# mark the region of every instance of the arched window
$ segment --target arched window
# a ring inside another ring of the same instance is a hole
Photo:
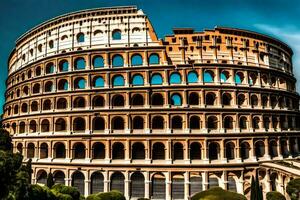
[[[55,131],[58,131],[56,132],[61,131],[66,131],[66,121],[62,118],[60,118],[56,120],[55,125]]]
[[[183,160],[183,145],[180,143],[178,142],[174,144],[173,149],[173,160]]]
[[[247,142],[243,142],[242,144],[241,142],[241,151],[240,149],[241,153],[241,158],[244,160],[249,158],[250,146]]]
[[[46,184],[47,180],[47,175],[46,171],[42,170],[38,171],[36,179],[36,182],[39,184]]]
[[[115,67],[120,67],[124,66],[124,61],[122,56],[118,54],[117,54],[113,56],[112,59],[112,66]]]
[[[215,94],[210,92],[211,93],[207,93],[205,97],[206,105],[214,105],[216,96]]]
[[[58,90],[68,90],[68,81],[64,79],[60,80],[59,79],[58,86]]]
[[[35,120],[31,120],[33,121],[30,121],[30,125],[29,126],[30,132],[35,133],[37,130],[37,124]]]
[[[162,85],[163,81],[162,76],[159,74],[153,74],[151,78],[151,84],[154,85]]]
[[[22,143],[18,143],[17,148],[18,153],[23,154],[23,144]]]
[[[207,128],[211,130],[214,130],[218,128],[218,120],[216,116],[209,116],[207,120]]]
[[[45,88],[45,92],[52,92],[53,88],[53,84],[52,81],[48,81],[47,83],[46,81]]]
[[[171,123],[172,129],[182,129],[183,125],[182,127],[183,124],[182,119],[183,118],[179,116],[175,116],[172,118],[172,122]]]
[[[85,40],[85,38],[84,33],[80,32],[82,33],[78,33],[76,39],[77,37],[77,42],[80,43],[84,42]]]
[[[82,97],[79,97],[75,98],[73,105],[74,108],[84,108],[85,106],[85,99]]]
[[[85,59],[81,57],[76,59],[75,60],[74,65],[74,69],[77,70],[85,69],[85,64],[86,66]]]
[[[85,89],[86,85],[86,82],[84,78],[78,77],[80,78],[76,78],[74,82],[75,89]]]
[[[46,99],[43,104],[43,110],[51,110],[51,104],[52,104],[50,100],[48,99]]]
[[[149,65],[153,65],[158,64],[160,63],[160,59],[158,55],[159,54],[153,53],[149,56]]]
[[[55,185],[56,184],[65,184],[65,174],[61,171],[56,171],[53,175]]]
[[[269,153],[272,159],[273,158],[278,156],[277,147],[277,142],[275,140],[271,140],[273,141],[270,141],[269,148]]]
[[[166,197],[166,189],[165,176],[162,174],[158,173],[154,175],[153,174],[152,181],[152,193],[151,195],[153,199],[165,199]]]
[[[192,129],[200,129],[200,118],[197,116],[192,116],[190,119],[189,128]]]
[[[162,106],[164,104],[164,100],[162,94],[158,93],[156,93],[152,95],[151,100],[151,105],[158,106]]]
[[[224,83],[228,82],[229,76],[229,72],[225,71],[222,71],[220,75],[220,79],[221,83]]]
[[[132,198],[144,197],[145,195],[145,180],[144,175],[140,172],[134,172],[131,176],[131,185],[130,189],[131,189],[130,193]]]
[[[171,97],[171,105],[177,106],[181,106],[182,104],[182,99],[180,95],[178,94],[173,94]]]
[[[95,143],[94,143],[92,147],[93,151],[93,156],[92,154],[93,159],[104,159],[105,157],[105,145],[103,143],[97,142]]]
[[[235,152],[235,146],[232,142],[228,142],[226,145],[226,157],[228,160],[232,160],[235,159],[235,155],[234,150]]]
[[[54,158],[65,158],[66,156],[66,152],[65,145],[63,143],[59,142],[57,143],[55,143],[54,148]]]
[[[134,54],[131,58],[131,65],[134,66],[139,66],[143,65],[143,59],[141,55],[139,54]]]
[[[190,159],[193,160],[200,160],[201,158],[201,147],[200,143],[196,142],[193,142],[190,146]]]
[[[23,113],[27,113],[28,111],[28,105],[25,103],[23,103],[21,107],[22,114]]]
[[[265,153],[265,146],[263,142],[261,141],[257,141],[255,144],[255,154],[257,158],[263,157]]]
[[[95,96],[93,99],[93,107],[102,107],[106,104],[105,103],[104,97],[100,96]]]
[[[288,144],[286,139],[281,139],[280,141],[280,145],[281,153],[283,156],[283,158],[287,158],[289,155]]]
[[[209,159],[212,160],[217,160],[219,157],[220,151],[220,147],[218,143],[213,142],[209,144]]]
[[[93,59],[93,64],[94,68],[100,68],[104,67],[104,60],[102,56],[95,56]]]
[[[140,142],[137,142],[133,144],[132,147],[132,159],[145,159],[145,149],[144,144]]]
[[[86,127],[85,122],[85,120],[83,118],[79,117],[77,118],[75,118],[73,122],[73,130],[76,131],[84,131]]]
[[[37,67],[36,67],[35,71],[35,75],[38,76],[42,75],[41,74],[41,67],[39,66]]]
[[[249,78],[249,85],[255,85],[257,79],[257,75],[254,73],[250,73]]]
[[[164,160],[165,158],[165,148],[164,144],[160,142],[156,142],[153,146],[152,151],[152,159],[155,160]]]
[[[133,129],[144,129],[144,119],[142,117],[138,116],[137,116],[133,118],[133,122],[132,125]]]
[[[258,104],[258,99],[256,95],[252,95],[251,98],[251,105],[253,106],[257,106]]]
[[[20,106],[16,105],[14,107],[14,114],[18,114],[19,112],[19,107]]]
[[[226,116],[224,119],[224,128],[227,129],[233,129],[233,118],[230,116]]]
[[[112,120],[112,129],[115,130],[123,130],[124,128],[124,119],[121,117],[114,117]]]
[[[199,105],[199,97],[198,93],[194,92],[193,92],[189,94],[189,99],[188,97],[189,105]]]
[[[82,143],[75,143],[73,147],[74,153],[74,159],[84,159],[85,157],[85,145]]]
[[[35,85],[34,83],[33,90],[33,94],[41,93],[40,92],[40,84],[36,83]]]
[[[124,149],[124,145],[122,143],[118,142],[117,142],[113,144],[112,149],[112,159],[123,159],[125,158]]]
[[[122,75],[117,75],[113,77],[113,86],[124,86],[125,84],[125,83],[124,79]]]
[[[42,143],[40,147],[40,159],[48,158],[48,145],[46,143]]]
[[[190,71],[188,74],[187,79],[189,84],[190,83],[197,83],[198,81],[198,74],[194,71]]]
[[[125,179],[124,175],[120,172],[115,172],[111,177],[110,191],[115,190],[117,190],[124,194],[124,186],[125,188],[124,183]]]
[[[29,143],[27,147],[27,158],[34,158],[35,156],[35,145],[33,143]]]
[[[104,79],[101,77],[95,77],[94,80],[93,84],[95,88],[99,88],[104,87]]]
[[[50,130],[50,123],[48,119],[44,119],[43,121],[42,119],[41,126],[41,132],[49,132]]]
[[[27,96],[29,93],[28,85],[27,87],[26,85],[23,89],[23,94]]]
[[[48,63],[46,66],[46,71],[45,69],[46,73],[46,74],[50,74],[54,73],[54,68],[55,68],[53,63],[51,62],[52,63]]]
[[[69,64],[67,60],[63,60],[59,62],[59,71],[61,72],[65,72],[69,70]]]
[[[133,76],[132,81],[132,85],[137,86],[144,85],[144,79],[142,75],[138,74],[137,74]]]
[[[214,81],[214,73],[212,71],[208,70],[204,72],[204,77],[203,75],[204,81],[204,83],[213,83]]]
[[[144,105],[144,99],[142,95],[140,94],[137,94],[133,95],[133,96],[131,100],[131,105],[134,106],[140,106]]]
[[[259,129],[260,128],[259,125],[260,119],[258,117],[254,117],[252,121],[252,127],[255,129]]]
[[[245,117],[240,117],[239,121],[239,125],[240,129],[247,129],[247,118]]]
[[[100,130],[104,130],[105,128],[105,122],[103,118],[101,117],[95,117],[93,120],[93,130],[97,130],[95,131]]]
[[[172,197],[176,197],[176,199],[184,199],[185,197],[185,183],[183,174],[174,174],[172,177],[172,187],[171,191]]]
[[[25,122],[20,122],[19,127],[19,133],[25,133],[25,129],[26,127]]]
[[[231,176],[229,176],[228,179],[228,191],[235,192],[237,192],[236,183],[235,179]]]
[[[230,94],[228,93],[224,93],[222,96],[222,104],[226,106],[227,105],[231,105],[231,100],[232,98]]]
[[[56,108],[59,109],[66,109],[67,107],[67,100],[64,98],[60,98],[57,100],[57,104]]]
[[[239,94],[237,98],[237,102],[239,106],[240,106],[244,105],[245,101],[245,95],[243,94]]]
[[[105,191],[104,190],[104,178],[102,174],[103,173],[98,172],[94,172],[91,176],[91,194],[95,194],[101,192]]]
[[[242,84],[244,80],[244,76],[242,72],[237,72],[235,75],[235,83],[238,84]]]
[[[38,111],[38,105],[37,101],[33,101],[31,104],[31,111],[33,112]]]
[[[78,171],[77,171],[73,173],[72,176],[72,186],[76,188],[77,188],[81,195],[84,195],[85,190],[84,186],[84,182],[85,178],[82,172]]]
[[[164,118],[160,116],[156,116],[154,117],[153,117],[152,121],[151,125],[152,123],[152,129],[164,129]]]
[[[121,30],[117,29],[116,29],[112,31],[112,39],[115,40],[121,40]]]
[[[171,74],[170,77],[170,84],[180,84],[181,82],[181,75],[177,72],[175,72]]]
[[[112,99],[112,106],[124,106],[124,102],[125,102],[123,95],[117,94],[118,95],[114,95]]]

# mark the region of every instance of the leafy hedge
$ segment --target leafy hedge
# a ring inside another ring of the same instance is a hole
[[[268,192],[266,195],[266,199],[269,200],[286,200],[285,196],[281,194],[282,193],[275,191],[271,191],[273,192]]]
[[[85,199],[88,200],[126,200],[123,194],[120,192],[116,190],[113,190],[109,192],[102,192],[95,194],[90,195]]]
[[[208,189],[208,190],[197,193],[192,197],[192,200],[230,200],[247,200],[245,196],[237,193],[224,190],[222,188],[218,187],[213,187],[215,188]]]
[[[289,182],[287,186],[286,191],[289,195],[291,199],[292,200],[299,200],[300,196],[300,178],[296,178],[298,179],[294,179]]]
[[[78,188],[66,186],[62,184],[55,184],[51,189],[51,190],[59,199],[60,200],[69,200],[71,198],[73,200],[81,200],[80,193],[77,189]]]

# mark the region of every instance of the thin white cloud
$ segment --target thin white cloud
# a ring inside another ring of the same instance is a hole
[[[256,28],[272,35],[286,43],[292,48],[294,53],[293,58],[293,67],[295,76],[297,79],[297,91],[300,91],[300,28],[296,27],[292,25],[288,25],[280,27],[264,24],[255,24],[254,27],[256,27]]]

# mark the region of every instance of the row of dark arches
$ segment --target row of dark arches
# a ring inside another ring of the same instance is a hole
[[[42,119],[39,125],[35,120],[31,120],[28,125],[22,120],[18,125],[19,126],[18,133],[22,134],[27,132],[27,131],[32,133],[37,132],[50,132],[52,125],[48,119]],[[293,128],[292,119],[291,117],[280,116],[279,118],[272,116],[270,121],[270,117],[263,117],[262,126],[266,129],[274,128],[275,129],[280,127],[284,129],[288,127]],[[165,129],[168,123],[163,116],[158,115],[152,117],[150,125],[151,129]],[[110,130],[124,130],[126,126],[125,119],[121,116],[115,116],[111,118]],[[141,116],[133,116],[128,124],[129,128],[134,129],[145,129],[145,118]],[[85,131],[87,127],[86,119],[81,117],[75,117],[72,123],[72,131]],[[92,121],[92,125],[91,130],[96,131],[104,131],[107,127],[104,117],[94,117]],[[203,124],[199,116],[194,115],[188,118],[188,128],[192,130],[198,130],[202,128]],[[219,124],[220,124],[218,117],[213,115],[207,117],[205,127],[209,130],[216,130],[220,128]],[[171,117],[169,127],[172,129],[183,129],[185,123],[182,117],[178,115]],[[61,131],[67,131],[68,127],[68,122],[63,118],[59,118],[55,120],[54,127],[54,131],[58,132]],[[234,120],[233,116],[223,116],[223,129],[228,130],[234,129]],[[243,129],[249,128],[249,122],[247,116],[240,116],[238,123],[238,128]],[[260,123],[261,123],[260,117],[256,116],[253,116],[251,121],[253,129],[258,129],[262,128]],[[13,122],[12,126],[13,132],[17,133],[17,124]]]
[[[275,108],[277,104],[282,108],[286,107],[290,108],[294,107],[294,102],[289,100],[285,101],[282,96],[277,101],[276,97],[271,96],[271,107]],[[165,103],[165,99],[161,93],[155,93],[151,95],[150,104],[154,106],[163,106]],[[145,102],[144,96],[140,94],[134,94],[130,99],[129,104],[132,106],[144,106]],[[115,94],[117,95],[112,96],[110,104],[112,106],[120,107],[121,106],[125,106],[125,100],[124,96],[120,94]],[[182,106],[183,102],[181,94],[177,93],[173,93],[170,95],[169,102],[170,104],[176,106]],[[83,97],[76,97],[73,101],[72,108],[85,108],[87,105],[86,99]],[[189,94],[187,103],[190,105],[200,105],[199,96],[197,92],[193,92]],[[96,96],[92,99],[91,103],[93,107],[105,107],[105,98],[102,96]],[[205,97],[205,101],[206,105],[216,105],[216,93],[208,92]],[[56,101],[56,109],[65,109],[69,108],[67,99],[62,97]],[[232,96],[228,93],[224,93],[222,96],[222,105],[232,105]],[[42,104],[41,110],[50,110],[54,108],[52,101],[49,99],[45,99]],[[241,94],[237,96],[237,105],[244,105],[246,100],[245,95]],[[33,112],[39,110],[38,101],[33,101],[30,106],[30,110]],[[251,95],[251,106],[258,106],[258,99],[256,95]],[[29,107],[27,103],[21,103],[21,112],[26,114],[29,110]],[[13,114],[19,114],[19,105],[15,105],[13,108]],[[262,106],[267,108],[268,100],[264,101],[263,99]],[[12,115],[10,106],[6,109],[8,115]],[[265,99],[265,95],[261,98]]]
[[[146,184],[144,174],[138,171],[130,174],[129,196],[132,198],[138,198],[145,197],[145,190]],[[163,173],[156,173],[151,176],[151,185],[150,196],[154,199],[166,199],[166,187],[167,179]],[[184,199],[185,187],[185,181],[183,173],[177,172],[179,173],[172,173],[171,196],[175,199]],[[92,194],[100,192],[104,192],[104,184],[105,182],[104,177],[101,171],[97,171],[92,173],[90,178],[91,182],[90,189],[89,193]],[[114,172],[110,177],[110,181],[109,190],[118,190],[124,194],[125,190],[125,175],[121,172]],[[194,173],[189,179],[189,190],[191,196],[196,193],[203,190],[203,182],[202,177],[200,173]],[[85,178],[84,174],[80,171],[75,171],[71,176],[71,185],[79,190],[82,195],[86,194],[85,193]],[[47,174],[45,170],[41,170],[37,172],[36,177],[37,183],[46,184]],[[64,184],[65,174],[61,171],[56,171],[53,175],[55,184],[59,183]],[[236,192],[237,190],[236,182],[233,176],[228,176],[227,179],[228,180],[227,187],[228,190]],[[219,179],[215,176],[209,176],[208,183],[208,188],[217,187],[219,186]]]
[[[254,143],[254,155],[258,158],[265,156],[267,153],[272,158],[276,157],[280,154],[285,157],[298,155],[299,151],[295,140],[290,140],[289,145],[287,140],[280,140],[280,148],[278,148],[278,144],[276,140],[270,140],[269,145],[268,152],[266,152],[264,141],[258,141]],[[146,150],[144,144],[140,142],[134,142],[130,149],[130,158],[134,160],[144,160],[146,157]],[[152,160],[166,160],[166,148],[163,142],[155,142],[152,146],[150,152],[152,152],[150,156]],[[204,150],[199,142],[192,142],[189,146],[188,160],[199,160],[204,159],[202,156]],[[218,160],[222,157],[221,153],[220,144],[216,142],[210,142],[208,146],[208,160]],[[112,146],[111,152],[111,159],[125,159],[125,147],[123,143],[119,142],[115,142]],[[106,157],[105,150],[106,152],[106,146],[100,142],[95,142],[92,147],[92,159],[105,159]],[[172,146],[171,153],[171,160],[183,160],[185,150],[183,144],[179,142],[175,142]],[[84,144],[80,142],[76,142],[72,147],[73,154],[72,159],[85,159],[87,156],[86,148]],[[227,142],[224,146],[225,150],[223,155],[229,160],[237,159],[237,146],[232,142]],[[53,145],[53,158],[66,158],[66,149],[64,143],[58,142]],[[242,142],[240,145],[240,155],[241,159],[247,159],[251,157],[250,152],[251,148],[249,142]],[[40,152],[40,159],[51,157],[48,153],[48,143],[42,143],[39,148]],[[27,158],[31,158],[35,157],[35,145],[32,143],[28,143],[27,148]],[[24,144],[20,143],[17,146],[17,150],[22,153]]]

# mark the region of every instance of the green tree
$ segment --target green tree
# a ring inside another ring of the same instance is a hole
[[[46,184],[49,189],[51,189],[54,184],[55,184],[53,178],[53,174],[50,172],[47,177],[47,184]]]
[[[282,193],[275,191],[271,191],[273,192],[268,192],[266,195],[266,200],[286,200],[285,196],[281,194]]]
[[[247,200],[245,196],[241,194],[225,190],[219,187],[213,187],[213,188],[197,193],[190,199],[193,200]]]
[[[291,180],[287,185],[286,190],[286,191],[289,195],[291,199],[292,200],[299,200],[300,196],[300,178],[299,178]]]
[[[251,190],[250,199],[253,200],[263,200],[262,188],[261,187],[259,183],[258,172],[256,172],[256,174],[255,179],[252,175],[251,182]]]

